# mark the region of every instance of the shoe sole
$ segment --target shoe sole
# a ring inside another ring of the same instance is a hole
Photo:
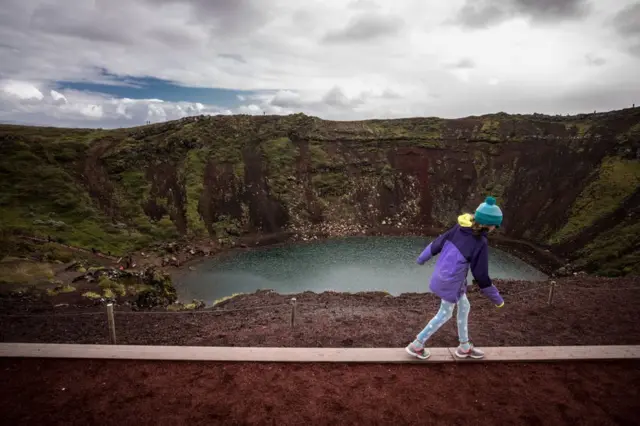
[[[480,356],[476,356],[467,354],[459,354],[456,350],[454,353],[456,357],[457,357],[461,359],[471,358],[474,359],[483,359],[484,357],[484,355]]]
[[[405,347],[405,351],[410,355],[416,358],[421,360],[425,360],[429,358],[431,356],[430,352],[426,357],[422,357],[417,354],[417,353],[410,351],[411,350],[407,347]]]

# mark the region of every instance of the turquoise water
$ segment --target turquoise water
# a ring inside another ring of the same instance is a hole
[[[387,291],[394,295],[409,292],[427,292],[430,276],[435,264],[435,259],[420,267],[414,261],[430,240],[416,237],[355,237],[303,244],[297,244],[240,252],[216,259],[207,260],[176,280],[176,286],[181,300],[201,299],[209,303],[234,293],[250,293],[260,289],[271,289],[283,294],[307,291],[320,292],[331,290],[349,292],[372,291]],[[530,280],[537,281],[546,279],[546,275],[508,253],[490,247],[490,273],[493,278]]]

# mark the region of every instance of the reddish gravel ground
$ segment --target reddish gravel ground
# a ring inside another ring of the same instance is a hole
[[[429,294],[410,294],[394,297],[381,293],[347,294],[343,293],[297,294],[298,310],[295,329],[290,328],[291,308],[288,304],[291,297],[271,292],[261,292],[236,298],[222,304],[218,311],[207,313],[127,312],[124,306],[117,306],[116,321],[118,344],[292,347],[400,347],[407,344],[438,310],[439,298]],[[472,286],[469,297],[471,302],[470,327],[471,339],[479,346],[609,345],[620,344],[640,344],[640,278],[609,279],[583,277],[559,280],[553,306],[547,306],[548,283],[501,282],[497,284],[505,298],[505,307],[497,309]],[[47,303],[0,298],[0,341],[11,342],[72,343],[109,343],[104,307],[84,308],[55,308]],[[457,344],[456,322],[452,319],[431,339],[432,346],[453,346]],[[96,315],[75,315],[88,309],[98,310]]]
[[[640,362],[609,363],[501,364],[364,365],[326,364],[236,364],[177,362],[148,362],[84,360],[1,359],[0,364],[0,411],[5,425],[214,425],[259,424],[276,425],[323,424],[518,425],[637,425],[640,419]]]

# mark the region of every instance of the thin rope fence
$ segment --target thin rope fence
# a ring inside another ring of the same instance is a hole
[[[549,290],[549,286],[541,286],[539,287],[522,291],[515,293],[505,293],[504,297],[510,297],[537,291],[544,290]]]
[[[7,317],[7,318],[30,317],[64,317],[87,316],[105,316],[104,312],[61,312],[55,313],[39,313],[35,314],[33,313],[11,314],[0,314],[0,318]]]
[[[115,316],[158,315],[220,315],[230,313],[246,312],[269,309],[284,308],[295,309],[305,307],[315,307],[345,309],[348,308],[367,308],[357,303],[349,305],[334,305],[330,302],[292,302],[228,309],[218,308],[199,310],[167,311],[135,311],[113,310]],[[624,287],[594,288],[584,287],[577,285],[562,285],[548,284],[514,293],[505,293],[504,297],[509,298],[525,294],[544,290],[548,291],[555,286],[555,294],[560,295],[564,290],[577,291],[604,291],[608,292],[615,291],[635,291],[640,290],[640,287]],[[105,316],[104,310],[99,312],[66,312],[34,313],[0,314],[0,318],[23,318],[30,317],[37,318],[66,317],[99,316]],[[391,306],[376,306],[376,308],[401,309],[403,307],[390,305]],[[549,304],[553,303],[552,297]]]
[[[251,311],[281,307],[289,307],[292,305],[287,303],[280,304],[276,304],[232,309],[215,309],[203,310],[181,311],[115,311],[116,314],[121,315],[136,315],[141,314],[160,315],[164,314],[171,315],[178,315],[183,314],[183,315],[206,314],[221,314],[235,312]]]
[[[596,288],[582,287],[574,285],[562,285],[561,289],[570,288],[582,291],[607,291],[607,292],[623,290],[640,290],[640,287],[622,287],[600,288]]]

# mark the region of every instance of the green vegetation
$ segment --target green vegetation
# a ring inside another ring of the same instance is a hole
[[[311,143],[309,146],[310,163],[313,170],[316,170],[326,168],[332,166],[331,158],[322,148],[322,146],[316,143]]]
[[[213,306],[215,306],[221,303],[232,299],[238,296],[240,296],[244,294],[245,293],[233,293],[232,295],[223,297],[218,299],[213,302]]]
[[[199,211],[199,203],[204,187],[204,173],[209,153],[207,149],[196,149],[188,152],[184,164],[184,179],[186,190],[187,201],[186,208],[186,213],[189,229],[194,235],[205,235],[206,229],[202,216]]]
[[[99,280],[98,285],[102,290],[106,292],[108,290],[117,295],[122,296],[126,295],[126,289],[124,284],[114,281],[110,279],[106,276],[102,276]]]
[[[148,287],[137,292],[136,305],[140,307],[152,307],[161,305],[163,306],[167,306],[173,303],[177,300],[176,290],[173,286],[169,275],[156,270],[146,271],[141,281]]]
[[[277,139],[268,141],[261,144],[262,155],[266,163],[266,172],[270,191],[278,199],[285,202],[291,194],[291,179],[295,180],[294,176],[295,172],[296,159],[299,154],[298,149],[288,138],[279,138]]]
[[[621,223],[597,236],[594,240],[578,252],[579,258],[575,265],[577,268],[585,268],[591,272],[595,272],[600,275],[611,276],[617,276],[629,274],[640,274],[640,254],[634,251],[640,244],[640,222],[631,220]]]
[[[627,132],[617,135],[616,140],[622,144],[627,143],[640,142],[640,123],[637,123],[631,127]]]
[[[33,135],[23,138],[11,139],[2,141],[2,155],[0,155],[0,215],[3,219],[0,223],[0,232],[20,232],[43,237],[49,236],[67,244],[84,247],[95,247],[102,251],[122,252],[132,245],[132,241],[125,234],[109,229],[109,220],[93,201],[85,189],[80,183],[81,179],[74,164],[83,161],[87,154],[92,133],[76,133],[77,139],[73,139],[74,131],[69,131],[70,135],[64,138],[54,139]]]
[[[230,145],[223,145],[218,147],[212,153],[213,157],[218,163],[242,164],[242,155],[241,151],[238,146]]]
[[[609,157],[604,159],[593,181],[587,185],[573,205],[567,224],[551,238],[550,243],[555,244],[567,241],[574,237],[601,218],[615,211],[626,198],[633,194],[640,184],[640,162],[632,160],[626,160],[615,157]]]
[[[361,129],[369,132],[371,137],[378,139],[392,138],[395,139],[402,138],[420,140],[432,139],[437,140],[442,138],[442,127],[444,120],[439,118],[431,117],[426,118],[414,119],[384,120],[369,120],[361,123],[365,127]],[[437,146],[437,143],[424,141],[425,146]],[[354,127],[358,127],[354,122]],[[418,145],[422,144],[418,141]]]
[[[65,263],[71,262],[76,256],[74,252],[70,250],[52,243],[46,243],[41,246],[40,249],[43,255],[43,260],[51,262],[58,261]]]
[[[218,218],[218,221],[213,224],[213,230],[217,238],[222,239],[226,239],[232,236],[236,236],[241,234],[241,224],[239,220],[232,218],[227,215],[223,215]]]
[[[348,180],[344,173],[330,172],[313,175],[312,180],[312,184],[320,197],[338,197],[345,194],[347,189]]]
[[[103,297],[99,294],[94,292],[86,292],[81,295],[84,297],[93,300],[101,299]]]
[[[155,223],[155,228],[153,232],[154,236],[161,240],[170,240],[179,237],[179,234],[174,224],[169,215],[164,215],[160,220]]]
[[[511,186],[517,166],[517,160],[516,158],[510,166],[502,166],[499,168],[495,167],[492,158],[484,152],[480,150],[473,150],[473,163],[476,174],[476,180],[477,184],[475,192],[479,192],[483,194],[490,194],[498,200],[499,204],[504,202],[504,195],[507,189]]]
[[[134,296],[151,289],[151,286],[146,284],[142,284],[136,283],[137,284],[128,285],[127,288],[128,294]]]
[[[77,290],[73,287],[69,285],[59,285],[53,288],[47,289],[47,294],[50,296],[56,296],[60,294],[72,293],[73,292]]]
[[[590,133],[591,127],[590,123],[580,122],[576,122],[574,123],[565,123],[565,126],[572,136],[585,137]]]
[[[599,151],[611,153],[574,203],[566,224],[558,225],[558,216],[530,230],[528,237],[555,243],[567,242],[619,207],[639,186],[638,162],[633,160],[635,145],[640,139],[640,108],[608,113],[575,116],[511,115],[503,113],[449,120],[430,117],[391,120],[327,121],[301,114],[280,117],[260,116],[202,117],[110,131],[0,126],[0,256],[17,256],[57,263],[82,258],[82,254],[51,243],[29,248],[21,236],[34,236],[119,256],[160,242],[184,238],[215,238],[220,245],[232,244],[240,236],[264,232],[292,231],[305,236],[319,231],[334,235],[364,231],[388,215],[394,224],[444,223],[456,216],[465,200],[478,198],[480,193],[490,193],[513,208],[524,205],[536,185],[540,191],[552,191],[544,178],[544,165],[532,164],[527,157],[553,140],[568,161],[580,162]],[[580,253],[591,268],[601,269],[622,262],[615,270],[628,271],[637,249],[628,244],[618,247],[603,231]],[[175,296],[160,283],[135,289],[129,282],[126,291],[137,296],[142,304],[170,300]],[[49,282],[46,272],[10,272],[0,278],[21,282]],[[417,147],[443,150],[437,166]],[[104,284],[102,290],[122,295],[121,287]],[[520,153],[512,141],[528,140]],[[430,208],[431,217],[424,221],[419,215]],[[515,181],[528,193],[519,196]],[[586,141],[567,136],[595,136]],[[618,231],[628,234],[634,229],[627,227]]]
[[[27,284],[50,281],[54,277],[54,273],[50,265],[46,263],[40,263],[28,261],[10,261],[0,263],[0,284]]]
[[[120,173],[119,178],[120,188],[116,189],[117,198],[122,217],[127,218],[129,222],[133,222],[138,217],[145,216],[142,207],[142,202],[149,199],[150,183],[146,180],[144,172],[140,170],[130,170]]]
[[[197,300],[194,299],[191,303],[183,304],[185,303],[175,303],[168,306],[167,309],[170,311],[185,311],[201,309],[205,307],[205,303],[201,301]]]
[[[486,153],[480,150],[473,150],[473,163],[476,173],[477,178],[481,178],[483,171],[488,165],[488,161]]]
[[[493,119],[488,119],[483,122],[481,127],[476,135],[476,138],[485,140],[494,141],[500,141],[502,138],[499,132],[500,128],[500,121]]]

